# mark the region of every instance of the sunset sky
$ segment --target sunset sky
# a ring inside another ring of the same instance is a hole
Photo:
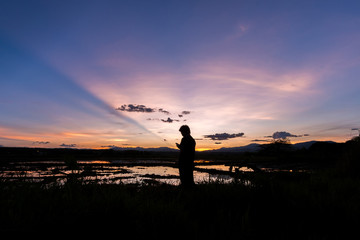
[[[346,141],[359,134],[360,122],[360,0],[330,0],[272,1],[192,0],[97,1],[31,0],[1,0],[0,5],[0,147],[46,147],[107,148],[112,146],[125,147],[174,147],[181,138],[179,126],[188,124],[196,141],[198,150],[242,146],[252,143],[263,143],[275,138],[288,137],[293,143],[314,140]]]

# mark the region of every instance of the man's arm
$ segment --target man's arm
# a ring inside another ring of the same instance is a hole
[[[184,144],[184,138],[182,139],[180,144],[176,143],[176,146],[181,150],[184,146],[185,142]]]

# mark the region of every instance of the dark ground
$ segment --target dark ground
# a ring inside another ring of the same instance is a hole
[[[257,239],[347,239],[358,235],[358,227],[360,223],[360,205],[359,144],[352,142],[344,145],[334,153],[332,150],[314,149],[308,151],[292,153],[286,152],[263,152],[256,155],[245,155],[247,164],[270,164],[264,158],[283,166],[296,163],[300,166],[313,161],[310,165],[318,167],[306,172],[240,172],[235,176],[238,180],[231,184],[211,183],[198,185],[190,190],[176,186],[153,184],[134,185],[96,184],[86,184],[74,178],[69,178],[65,185],[55,185],[51,186],[40,183],[18,181],[13,183],[3,179],[0,182],[0,229],[2,233],[18,234],[22,233],[47,236],[56,236],[62,234],[76,234],[81,237],[98,235],[103,236],[115,236],[119,238],[183,238],[212,239],[216,238]],[[248,180],[252,184],[244,184]]]

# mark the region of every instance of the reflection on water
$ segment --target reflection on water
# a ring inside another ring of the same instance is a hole
[[[92,161],[77,161],[78,164],[109,164],[112,162],[108,161],[98,160],[94,160]]]
[[[64,183],[69,176],[75,176],[82,179],[85,182],[110,183],[121,184],[143,183],[156,182],[165,183],[178,186],[180,182],[178,170],[173,162],[143,160],[133,161],[129,160],[107,161],[100,161],[77,161],[75,167],[66,166],[64,162],[58,161],[26,162],[17,162],[11,163],[6,167],[2,167],[0,174],[0,178],[12,180],[51,181],[53,182]],[[197,183],[210,182],[215,181],[225,183],[229,183],[233,181],[233,177],[226,173],[234,172],[235,169],[222,164],[223,165],[197,165],[194,174],[194,181]],[[253,171],[244,167],[236,169],[241,171]],[[213,170],[218,172],[210,172]],[[148,166],[144,165],[145,162]]]
[[[196,168],[216,170],[222,171],[237,172],[235,171],[249,172],[253,172],[254,170],[250,168],[246,167],[237,167],[225,165],[199,165],[201,166],[196,166]]]

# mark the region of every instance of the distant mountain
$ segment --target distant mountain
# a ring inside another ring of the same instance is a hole
[[[266,145],[268,144],[263,144],[253,143],[245,146],[226,148],[225,147],[219,149],[203,151],[206,152],[210,153],[223,152],[237,153],[246,152],[256,152],[260,150],[262,145]],[[112,147],[111,149],[118,151],[135,151],[156,152],[177,152],[180,150],[171,148],[166,147],[152,148],[148,148],[138,147],[134,148],[120,147]],[[304,142],[293,144],[291,144],[294,150],[295,149],[296,150],[304,148],[306,149],[310,148],[313,144],[319,142],[334,143],[336,142],[328,141],[307,141],[309,142]]]
[[[234,153],[239,152],[239,153],[244,152],[256,152],[260,150],[262,145],[266,145],[270,143],[265,144],[261,144],[253,143],[245,146],[228,148],[220,148],[220,149],[205,151],[208,152],[230,152]],[[304,148],[307,149],[311,147],[314,143],[320,142],[322,141],[307,141],[309,142],[304,142],[293,144],[291,144],[294,150],[295,149],[296,150]],[[327,143],[335,143],[337,142],[328,141],[324,141]]]
[[[310,148],[314,143],[319,142],[317,141],[307,141],[309,142],[304,142],[293,144],[292,145],[294,149],[301,149],[305,148],[306,149]]]
[[[160,147],[158,148],[144,148],[144,151],[149,151],[164,152],[177,152],[180,150],[166,147]]]
[[[255,152],[260,150],[261,148],[260,149],[261,144],[253,143],[245,146],[237,147],[227,148],[223,148],[212,150],[204,151],[207,152]]]
[[[137,147],[135,148],[113,147],[110,149],[118,151],[139,151],[156,152],[175,152],[179,151],[179,150],[166,147],[153,148],[149,148]]]
[[[303,142],[295,144],[292,145],[294,149],[301,149],[303,148],[308,149],[315,143],[334,143],[334,144],[337,142],[329,141],[309,141],[307,142]]]

